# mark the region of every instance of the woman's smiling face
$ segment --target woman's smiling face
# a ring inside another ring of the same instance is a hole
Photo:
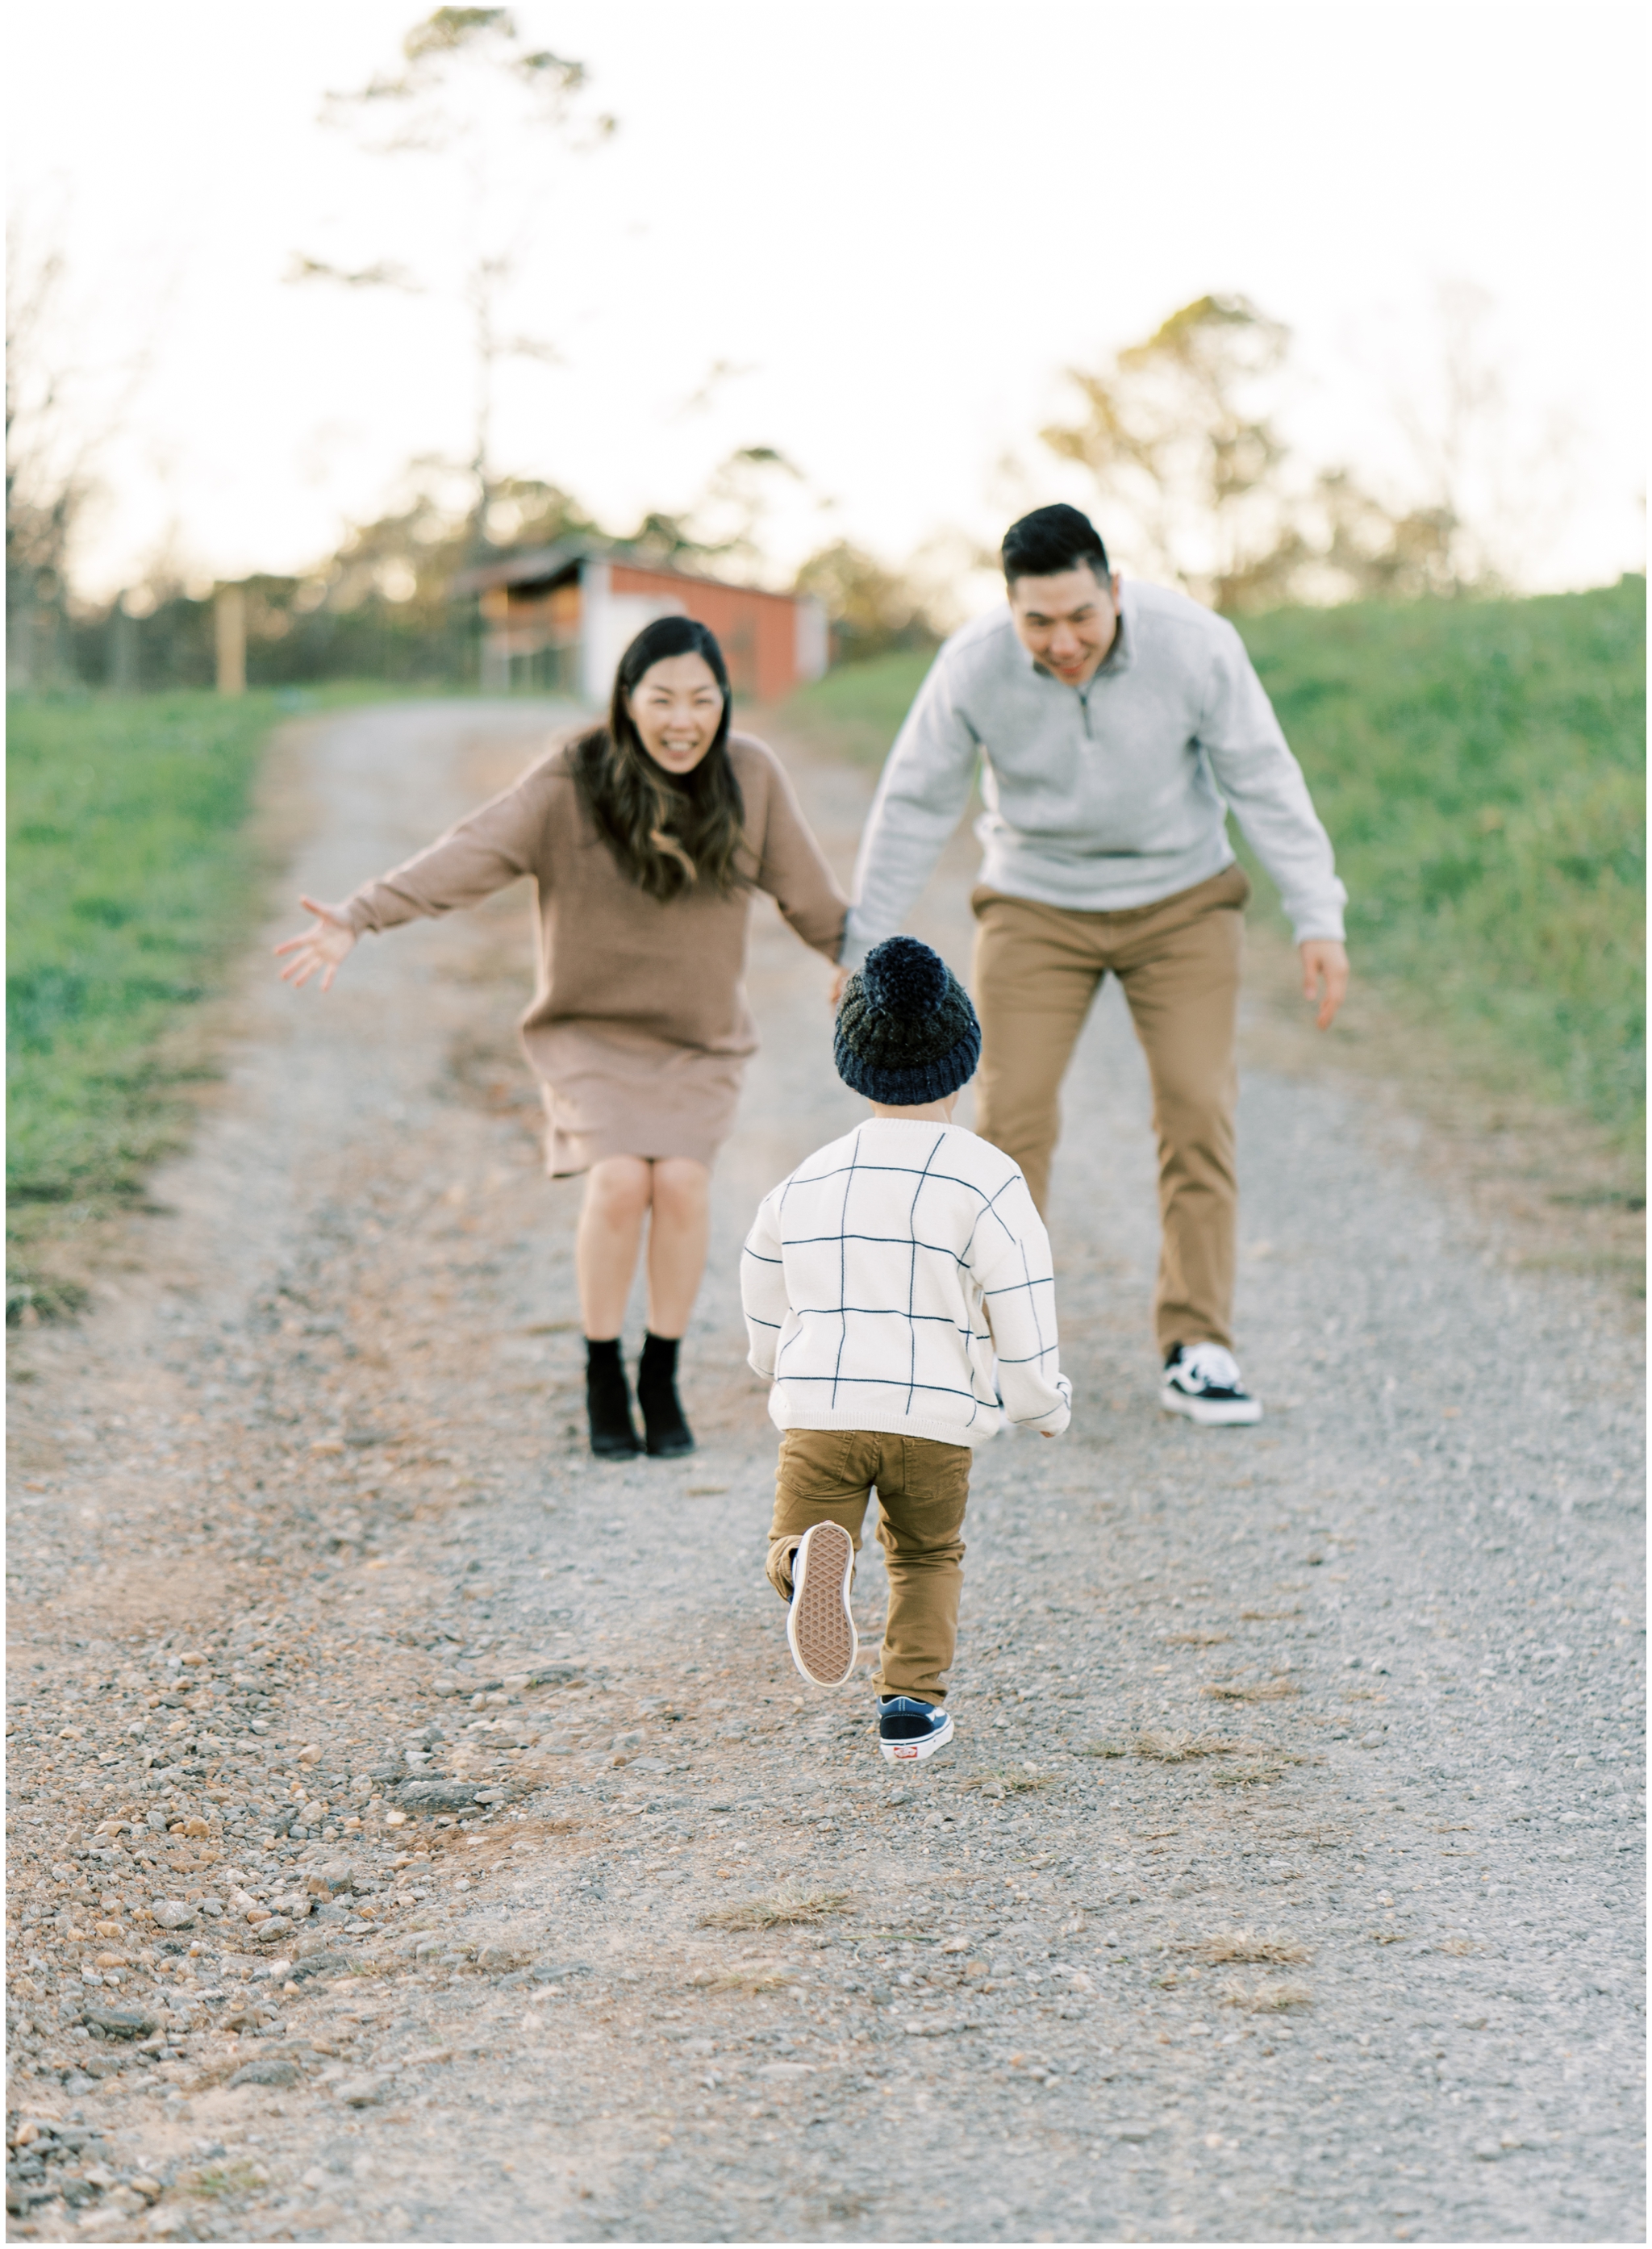
[[[626,705],[646,753],[662,769],[674,775],[687,775],[704,760],[715,738],[723,718],[724,697],[714,674],[702,656],[692,652],[660,659],[650,667],[627,697]]]

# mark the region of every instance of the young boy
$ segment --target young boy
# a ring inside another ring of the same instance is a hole
[[[816,1686],[848,1680],[858,1650],[849,1593],[870,1490],[877,1487],[890,1592],[878,1688],[881,1753],[891,1761],[926,1757],[952,1737],[943,1676],[953,1661],[971,1451],[1008,1423],[1056,1435],[1069,1424],[1070,1386],[1059,1372],[1049,1238],[1017,1165],[951,1118],[959,1093],[975,1070],[981,1036],[971,1001],[936,953],[904,935],[878,946],[844,989],[834,1054],[840,1076],[871,1102],[872,1118],[811,1156],[764,1200],[744,1248],[742,1292],[754,1371],[772,1379],[770,1416],[783,1431],[766,1574],[790,1606],[787,1636],[798,1670]]]

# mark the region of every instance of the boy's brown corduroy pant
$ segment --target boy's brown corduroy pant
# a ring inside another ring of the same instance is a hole
[[[782,1433],[767,1566],[767,1578],[784,1599],[791,1598],[791,1558],[803,1534],[818,1522],[832,1520],[847,1530],[857,1552],[870,1492],[876,1487],[881,1512],[876,1536],[885,1552],[890,1596],[877,1689],[880,1696],[909,1695],[939,1706],[947,1692],[942,1676],[953,1661],[965,1546],[960,1536],[968,1495],[971,1448],[883,1433],[790,1429]]]
[[[1118,976],[1149,1068],[1158,1145],[1162,1241],[1153,1314],[1160,1351],[1206,1340],[1231,1347],[1237,1209],[1235,1042],[1247,878],[1236,864],[1198,885],[1145,907],[1110,912],[1067,910],[981,889],[971,898],[978,923],[973,981],[984,1043],[976,1083],[976,1131],[1019,1163],[1041,1213],[1047,1215],[1050,1163],[1060,1129],[1059,1086],[1100,981],[1110,973]]]

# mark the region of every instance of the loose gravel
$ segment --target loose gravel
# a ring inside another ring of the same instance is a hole
[[[526,976],[521,900],[363,946],[326,1002],[250,961],[223,1083],[84,1327],[24,1335],[13,1352],[10,2209],[30,2239],[1628,2239],[1642,2230],[1642,1649],[1639,1362],[1618,1308],[1580,1281],[1517,1274],[1442,1181],[1408,1165],[1336,1079],[1246,1079],[1241,1359],[1269,1414],[1256,1431],[1205,1433],[1160,1415],[1146,1319],[1155,1232],[1144,1074],[1120,1010],[1104,1000],[1073,1070],[1054,1203],[1071,1434],[995,1442],[977,1462],[952,1752],[896,1777],[875,1756],[867,1688],[802,1692],[761,1567],[774,1438],[742,1358],[734,1265],[751,1206],[778,1174],[859,1112],[830,1074],[824,970],[761,907],[751,980],[766,1042],[718,1179],[712,1270],[685,1359],[696,1456],[616,1469],[585,1458],[569,1228],[579,1190],[538,1175],[535,1097],[509,1042]],[[278,772],[311,823],[291,885],[332,896],[404,853],[523,761],[543,712],[449,705],[348,715],[293,739]],[[799,759],[799,783],[840,860],[865,808],[864,776]],[[919,926],[964,968],[968,853],[959,847]],[[885,1585],[869,1546],[856,1606],[874,1644]]]

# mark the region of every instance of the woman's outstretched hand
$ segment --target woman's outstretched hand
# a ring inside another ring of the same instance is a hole
[[[309,929],[274,947],[276,957],[292,956],[281,971],[282,979],[299,989],[319,971],[323,992],[329,989],[337,970],[356,942],[356,934],[341,909],[301,896],[300,904],[317,918]]]
[[[844,967],[837,967],[835,972],[828,996],[828,1006],[835,1015],[841,1003],[844,990],[851,972]]]

